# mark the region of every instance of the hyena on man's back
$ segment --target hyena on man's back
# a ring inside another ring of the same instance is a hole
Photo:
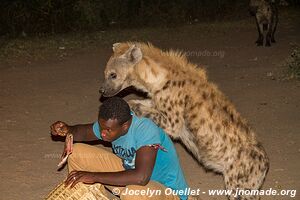
[[[275,37],[274,37],[278,22],[278,0],[250,0],[249,6],[249,10],[251,15],[255,16],[256,23],[258,32],[258,38],[256,41],[257,46],[262,46],[265,38],[266,42],[265,41],[265,46],[271,46],[271,43],[275,43]],[[266,30],[266,33],[264,37],[264,34],[264,30]]]
[[[149,44],[134,42],[126,42],[113,44],[113,54],[110,58],[105,68],[104,74],[105,80],[101,88],[101,92],[104,97],[110,97],[131,86],[148,94],[148,98],[141,100],[129,100],[129,104],[136,115],[150,118],[163,129],[174,139],[180,140],[194,156],[197,160],[207,168],[223,174],[225,186],[227,190],[235,191],[240,190],[257,190],[261,189],[269,168],[269,159],[263,147],[257,140],[254,132],[246,121],[241,116],[227,97],[219,90],[217,86],[208,80],[205,70],[199,66],[191,63],[187,60],[186,56],[179,52],[170,50],[165,52]],[[230,200],[260,200],[259,196],[254,194],[250,195],[242,194],[234,197],[234,192],[227,198]]]

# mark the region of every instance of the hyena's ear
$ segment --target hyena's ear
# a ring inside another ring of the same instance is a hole
[[[122,43],[114,43],[112,48],[114,53],[115,52],[116,52],[117,47]]]
[[[142,60],[143,55],[141,49],[135,45],[132,45],[126,52],[122,57],[124,57],[130,62],[133,64],[135,64]]]

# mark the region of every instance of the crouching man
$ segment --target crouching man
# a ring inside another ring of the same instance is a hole
[[[188,187],[181,168],[176,151],[172,142],[163,130],[153,123],[150,119],[137,117],[130,109],[128,104],[121,98],[113,97],[103,102],[100,107],[98,121],[92,124],[78,125],[70,126],[63,122],[59,121],[51,125],[51,134],[65,136],[71,133],[75,142],[83,142],[101,140],[111,142],[113,153],[102,148],[97,147],[81,143],[74,143],[72,153],[68,159],[68,166],[69,174],[66,180],[65,184],[72,187],[80,181],[87,184],[100,183],[113,192],[119,191],[119,195],[122,200],[127,199],[131,200],[136,199],[140,200],[145,199],[187,199],[187,195],[181,193]]]

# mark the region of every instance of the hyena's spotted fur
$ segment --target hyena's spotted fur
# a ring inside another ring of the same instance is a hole
[[[237,188],[246,190],[251,189],[259,189],[262,185],[269,167],[269,162],[263,147],[256,139],[254,132],[236,110],[232,104],[220,91],[217,86],[207,80],[206,75],[204,70],[188,62],[185,56],[177,52],[171,51],[165,53],[149,44],[137,43],[120,43],[113,45],[114,53],[108,62],[105,71],[105,81],[103,85],[102,90],[104,96],[112,96],[128,86],[133,86],[148,93],[151,98],[146,100],[133,100],[129,102],[136,115],[149,117],[165,130],[172,138],[181,140],[200,163],[207,167],[223,174],[226,188],[234,190]],[[241,196],[236,199],[260,199],[258,196]],[[229,199],[235,199],[234,197],[230,195]]]
[[[251,15],[255,16],[256,23],[258,32],[258,40],[257,38],[256,43],[259,47],[263,45],[264,37],[264,25],[266,28],[266,35],[265,37],[266,41],[265,45],[267,46],[271,46],[271,42],[275,43],[275,32],[277,27],[278,21],[278,0],[250,0],[249,9]]]

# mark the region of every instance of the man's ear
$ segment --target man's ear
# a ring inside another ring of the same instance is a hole
[[[135,64],[142,60],[143,55],[141,49],[135,45],[133,45],[125,52],[126,53],[121,56],[124,57],[130,62],[133,64]]]
[[[130,127],[132,119],[131,117],[131,119],[122,124],[122,127],[123,131],[127,131]]]

